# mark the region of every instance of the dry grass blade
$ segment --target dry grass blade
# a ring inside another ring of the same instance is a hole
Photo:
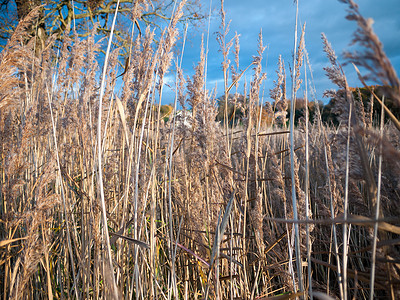
[[[286,134],[290,133],[290,131],[277,131],[273,132],[264,132],[258,133],[257,136],[260,136],[258,137],[265,136],[271,136],[275,135]],[[256,135],[255,135],[252,136],[256,136]]]
[[[232,209],[233,203],[235,196],[235,192],[233,192],[231,197],[226,207],[225,211],[223,215],[222,220],[219,220],[216,230],[216,236],[215,234],[214,244],[212,249],[212,253],[210,261],[211,269],[214,262],[216,256],[219,251],[220,245],[224,235],[226,227],[228,223],[229,217]]]
[[[391,217],[381,218],[376,220],[364,216],[356,215],[347,215],[351,216],[346,219],[343,218],[343,214],[339,214],[336,218],[333,219],[329,218],[325,218],[309,220],[299,220],[279,218],[266,217],[266,221],[267,220],[279,223],[285,223],[292,224],[296,223],[301,224],[322,224],[326,225],[337,224],[352,224],[360,226],[372,226],[376,223],[395,222],[400,222],[400,217]],[[394,226],[389,224],[387,225]],[[397,229],[393,229],[397,231]]]
[[[266,254],[270,251],[284,238],[285,238],[288,233],[289,232],[284,232],[280,237],[268,246],[265,250],[265,254]],[[289,231],[290,234],[291,230],[291,228]]]
[[[391,240],[386,240],[377,242],[376,247],[378,248],[390,246],[396,245],[400,245],[400,239],[393,239]],[[367,251],[371,251],[372,247],[373,248],[371,244],[370,246],[360,249],[351,253],[352,254],[359,253]]]
[[[119,238],[125,239],[125,240],[130,242],[143,248],[148,249],[150,248],[148,244],[144,242],[137,240],[127,236],[116,233],[110,232],[110,234],[115,236]]]
[[[380,80],[383,86],[390,86],[394,88],[393,92],[389,90],[391,98],[400,104],[400,81],[392,64],[385,52],[382,44],[372,27],[374,22],[372,18],[366,19],[362,16],[356,3],[352,0],[339,0],[342,2],[347,3],[349,7],[348,14],[346,17],[349,20],[357,22],[358,27],[354,34],[352,42],[364,48],[363,51],[349,52],[344,53],[345,57],[352,63],[360,65],[371,73],[363,77],[365,78],[376,80]]]
[[[205,266],[210,267],[210,264],[207,262],[201,257],[195,253],[191,250],[177,242],[173,241],[172,243],[176,245],[178,247],[195,257],[198,261],[204,264]],[[156,235],[159,237],[164,240],[168,240],[169,239],[160,235]]]
[[[119,97],[117,96],[115,96],[118,109],[123,127],[125,135],[125,139],[129,150],[129,132],[127,126],[126,119],[125,110],[121,101]]]
[[[245,177],[245,175],[239,172],[228,166],[225,166],[227,165],[221,163],[216,160],[215,163],[227,169],[227,170],[231,170],[230,171],[243,177]]]
[[[253,61],[252,63],[243,70],[235,79],[227,89],[226,92],[226,94],[229,94],[230,90],[235,86],[243,75],[254,63]]]
[[[348,276],[354,279],[356,278],[361,281],[368,284],[370,283],[370,273],[364,272],[359,271],[351,269],[348,269]],[[324,261],[313,258],[311,258],[312,262],[313,262],[320,265],[325,266],[331,269],[332,270],[337,271],[337,266],[328,263]],[[381,281],[385,281],[385,283],[389,283],[390,279],[382,274],[379,278]],[[376,286],[380,288],[381,289],[385,289],[385,285],[381,283],[376,282]]]
[[[208,283],[206,290],[204,299],[208,299],[209,288],[210,286],[209,284],[211,276],[216,259],[219,255],[219,251],[221,242],[223,238],[226,227],[227,226],[230,215],[235,197],[235,192],[232,192],[232,195],[227,205],[221,221],[221,212],[218,221],[218,222],[216,230],[212,252],[210,260],[210,267],[207,279],[207,283]]]
[[[235,259],[232,258],[232,257],[222,253],[220,253],[220,258],[224,258],[228,260],[234,264],[235,264],[241,268],[243,268],[244,267],[242,263],[241,263]]]
[[[377,220],[363,216],[359,215],[348,215],[347,222],[350,224],[358,225],[363,226],[374,226],[377,222],[379,225],[379,229],[380,231],[384,231],[391,232],[396,234],[400,234],[400,227],[384,222],[380,222]]]
[[[11,239],[0,241],[0,247],[4,247],[10,244],[18,241],[27,239],[27,237],[24,237],[20,238]]]

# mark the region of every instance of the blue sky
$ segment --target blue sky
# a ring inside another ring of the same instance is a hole
[[[225,0],[226,20],[231,21],[228,39],[233,37],[236,30],[240,36],[240,68],[244,69],[252,60],[252,56],[256,54],[258,34],[262,29],[264,45],[269,46],[264,53],[263,67],[268,76],[265,84],[265,100],[269,100],[269,89],[273,88],[273,82],[276,78],[276,71],[279,54],[285,59],[287,75],[289,72],[288,65],[292,63],[293,40],[294,36],[295,6],[292,0]],[[320,33],[324,32],[331,43],[341,62],[343,62],[342,51],[351,49],[349,45],[356,27],[355,22],[345,20],[347,5],[335,0],[299,0],[299,20],[302,24],[306,21],[306,47],[308,52],[313,73],[317,99],[326,102],[330,100],[321,98],[324,90],[336,88],[325,75],[323,67],[328,66],[328,61],[323,50]],[[373,27],[384,46],[386,52],[399,75],[400,73],[400,0],[357,0],[360,10],[364,17],[374,19]],[[217,96],[223,95],[223,87],[221,65],[223,55],[219,52],[215,32],[219,30],[220,20],[218,14],[220,1],[212,0],[213,14],[211,21],[208,62],[207,89],[213,89],[217,83]],[[207,24],[200,28],[189,28],[190,38],[187,42],[183,62],[184,74],[193,74],[193,68],[199,60],[201,33],[207,34]],[[346,73],[350,86],[360,86],[352,68],[346,67]],[[168,103],[172,93],[166,88],[165,93],[164,103]],[[204,7],[209,7],[209,0],[203,0]],[[246,81],[251,80],[251,72],[247,72]],[[290,77],[288,77],[288,88],[290,88]],[[230,56],[232,63],[235,57]],[[175,76],[171,72],[170,79]],[[298,94],[304,94],[301,89]]]

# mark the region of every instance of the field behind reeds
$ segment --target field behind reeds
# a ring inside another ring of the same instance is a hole
[[[331,94],[340,124],[335,126],[322,122],[320,111],[310,122],[306,103],[301,116],[294,127],[294,100],[309,71],[304,46],[304,28],[296,43],[293,72],[286,75],[283,60],[279,61],[274,87],[270,92],[272,103],[261,97],[265,75],[262,70],[263,42],[260,34],[258,51],[247,73],[252,75],[241,96],[238,92],[242,71],[237,64],[228,60],[228,41],[221,43],[225,81],[223,121],[215,122],[219,111],[214,93],[205,89],[206,51],[200,56],[193,78],[187,79],[179,67],[179,57],[174,57],[174,43],[184,35],[177,28],[184,0],[177,6],[173,19],[156,43],[150,27],[133,42],[130,62],[122,77],[121,90],[117,81],[119,49],[107,50],[104,71],[97,62],[101,48],[96,37],[96,28],[84,39],[65,37],[59,52],[55,51],[55,38],[49,38],[39,54],[26,29],[37,17],[39,10],[34,10],[20,23],[0,56],[0,288],[3,299],[280,299],[331,297],[343,299],[398,299],[400,287],[399,217],[400,213],[400,128],[398,120],[384,104],[400,105],[399,80],[370,24],[359,13],[353,2],[348,0],[350,15],[358,24],[358,40],[366,52],[348,55],[348,60],[367,69],[382,86],[378,96],[370,89],[371,100],[365,105],[356,89],[350,89],[341,65],[327,40],[323,39],[327,56],[327,74],[339,89]],[[164,76],[169,70],[176,73],[176,95],[174,111],[167,116],[161,112]],[[237,38],[232,46],[233,56],[240,56]],[[291,90],[286,91],[286,81],[293,81]],[[264,123],[263,112],[273,117]],[[224,31],[218,37],[224,42]],[[226,25],[222,13],[222,29]]]

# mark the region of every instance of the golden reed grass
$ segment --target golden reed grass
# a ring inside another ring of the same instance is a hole
[[[302,99],[303,115],[294,127],[288,128],[288,117],[291,110],[287,97],[285,62],[279,57],[275,86],[270,92],[273,103],[263,100],[262,87],[266,77],[262,69],[264,46],[260,32],[258,51],[250,67],[241,70],[239,64],[239,35],[226,42],[229,32],[222,4],[220,32],[217,37],[222,51],[225,93],[221,102],[206,87],[207,50],[203,48],[193,78],[185,78],[175,53],[179,21],[185,1],[179,3],[169,24],[157,39],[152,28],[148,27],[131,42],[131,49],[123,73],[118,66],[119,48],[109,52],[103,92],[98,81],[99,67],[98,59],[102,46],[96,35],[96,25],[84,40],[65,33],[59,52],[55,51],[57,40],[50,36],[38,52],[27,28],[37,20],[39,9],[33,10],[18,26],[0,56],[0,215],[0,288],[4,299],[132,298],[141,299],[289,299],[297,297],[400,298],[399,248],[399,133],[394,113],[380,129],[375,125],[386,119],[374,113],[374,106],[399,101],[399,80],[368,20],[362,17],[353,1],[345,0],[349,7],[349,18],[358,24],[354,42],[359,43],[366,52],[347,54],[348,62],[365,67],[382,86],[381,94],[372,93],[366,105],[360,93],[350,89],[343,69],[326,37],[322,40],[331,65],[325,69],[329,78],[339,86],[337,91],[327,93],[335,102],[340,124],[336,126],[322,122],[320,106]],[[167,115],[161,110],[164,81],[174,62],[177,74],[175,109]],[[304,26],[295,54],[293,89],[295,96],[307,70]],[[131,14],[138,19],[151,2],[136,1]],[[237,93],[243,72],[252,72],[251,81],[245,84],[243,96]],[[307,107],[316,113],[312,120],[305,115]],[[117,92],[117,74],[121,74],[121,91]],[[234,64],[228,59],[233,46]],[[178,101],[183,111],[176,111]]]

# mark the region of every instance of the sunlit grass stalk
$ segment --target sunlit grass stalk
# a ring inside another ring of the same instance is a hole
[[[66,222],[67,236],[67,242],[70,259],[71,263],[72,273],[74,280],[74,284],[75,288],[74,289],[75,295],[78,299],[78,291],[76,285],[76,273],[73,253],[72,248],[69,223],[68,216],[68,211],[66,205],[66,198],[63,183],[61,172],[61,168],[58,150],[58,145],[56,132],[56,128],[53,114],[52,103],[52,92],[51,94],[47,85],[46,86],[48,99],[51,117],[53,134],[54,144],[58,168],[58,177],[60,184],[61,196],[63,203],[63,207],[64,217]]]
[[[298,20],[298,0],[296,0],[295,30],[294,35],[293,59],[292,82],[291,102],[290,125],[290,155],[291,177],[292,200],[293,212],[293,218],[296,222],[298,219],[297,205],[296,194],[296,190],[294,158],[294,132],[295,128],[294,123],[295,112],[296,92],[296,60],[297,42]],[[299,227],[298,223],[294,223],[295,235],[295,244],[296,262],[298,279],[299,289],[302,293],[303,289],[302,263],[300,247],[300,240]]]
[[[145,126],[150,104],[150,93],[148,93],[148,97],[146,101],[146,105],[144,109],[144,114],[142,122],[138,144],[137,156],[137,160],[135,164],[134,197],[134,238],[138,240],[139,232],[138,212],[139,190],[139,173],[141,162],[141,157],[143,141],[144,134],[145,130]],[[141,286],[140,283],[139,269],[138,262],[139,248],[136,244],[134,247],[134,253],[135,257],[134,264],[134,274],[133,274],[135,282],[136,290],[136,299],[140,299],[139,287]]]
[[[304,95],[305,103],[305,181],[304,185],[305,197],[305,211],[306,217],[307,222],[310,218],[310,214],[309,213],[311,209],[309,194],[310,185],[309,180],[310,163],[309,160],[309,108],[308,93],[307,70],[307,66],[308,62],[306,61],[304,64],[304,71],[305,91]],[[313,299],[312,279],[311,268],[311,249],[310,230],[308,222],[306,225],[306,238],[307,260],[307,271],[309,290],[309,296],[311,300]]]
[[[346,167],[345,184],[344,207],[344,220],[346,223],[348,211],[348,193],[349,169],[350,147],[351,122],[352,110],[352,101],[349,104],[349,113],[348,128],[347,135],[346,158]],[[348,299],[347,298],[347,273],[348,251],[348,237],[347,239],[348,231],[348,226],[345,222],[343,225],[343,296],[344,300]]]
[[[229,127],[228,104],[229,91],[228,88],[229,66],[229,61],[228,56],[230,49],[232,45],[232,41],[226,43],[226,38],[229,31],[229,22],[228,25],[226,23],[224,5],[224,0],[221,0],[220,3],[221,8],[220,9],[221,20],[220,29],[217,39],[219,43],[221,51],[223,55],[223,60],[222,67],[224,83],[224,113],[223,122],[225,130],[225,134],[228,152],[229,157],[230,155],[230,150]]]
[[[377,241],[379,225],[377,221],[380,216],[380,209],[382,176],[382,160],[383,142],[382,144],[383,135],[384,119],[385,113],[384,106],[382,106],[381,111],[380,134],[379,152],[378,169],[377,197],[376,201],[375,214],[375,220],[373,236],[372,253],[371,275],[370,282],[370,300],[374,300],[375,271],[376,269],[376,259]],[[382,103],[384,104],[385,98],[383,95],[382,99]]]
[[[106,244],[109,267],[109,275],[112,279],[112,282],[109,283],[113,299],[118,299],[118,293],[117,286],[115,281],[113,264],[112,259],[111,247],[110,243],[108,230],[107,217],[103,184],[102,155],[102,141],[101,137],[102,115],[102,103],[104,94],[105,84],[108,62],[109,55],[112,43],[112,39],[116,20],[118,13],[119,4],[120,0],[118,0],[116,6],[115,12],[111,29],[110,34],[109,40],[104,62],[102,78],[100,89],[99,103],[98,118],[97,133],[98,163],[98,175],[99,189],[101,204],[103,223],[103,231]],[[108,276],[105,276],[105,280],[107,280]]]

